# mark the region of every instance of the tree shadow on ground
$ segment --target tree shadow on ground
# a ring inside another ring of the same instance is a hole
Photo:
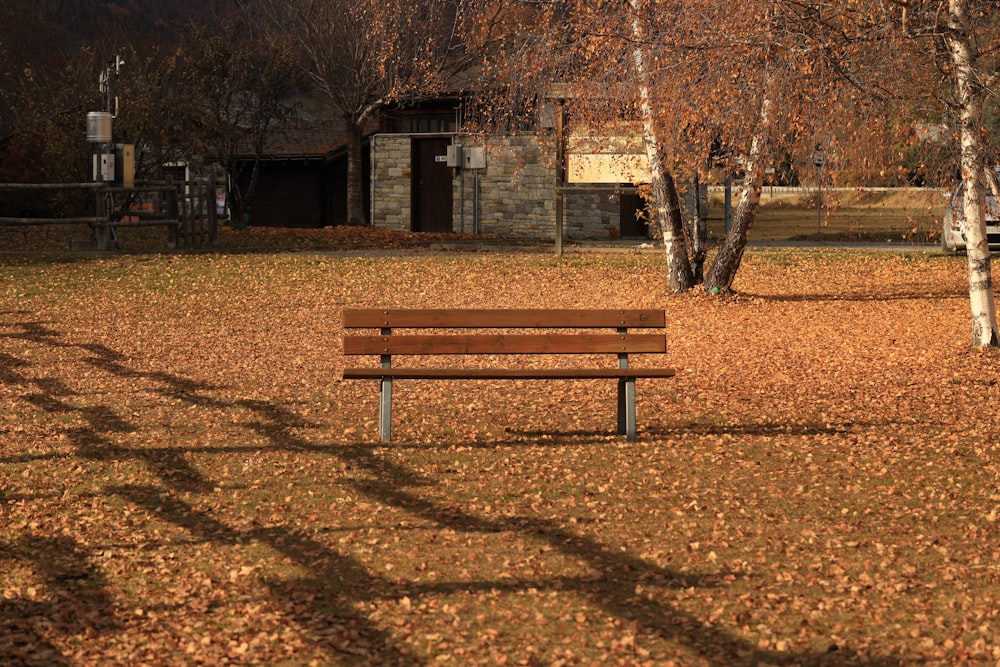
[[[343,481],[367,497],[418,517],[442,528],[467,533],[513,533],[529,539],[542,541],[565,555],[583,559],[600,576],[584,578],[563,578],[531,580],[530,587],[540,590],[569,591],[586,598],[621,620],[638,623],[644,633],[680,644],[714,665],[829,665],[852,664],[884,665],[899,664],[896,660],[861,659],[847,651],[812,653],[759,650],[727,629],[707,626],[703,620],[669,605],[646,599],[635,594],[637,585],[659,580],[673,587],[713,588],[721,584],[716,576],[690,575],[659,567],[626,552],[616,551],[597,540],[567,531],[552,521],[534,517],[482,518],[451,504],[443,505],[423,498],[409,489],[428,486],[434,480],[378,455],[383,446],[322,446],[314,444],[293,433],[301,419],[279,405],[268,404],[264,413],[271,422],[256,427],[279,445],[294,451],[310,451],[331,455],[369,473],[368,478]],[[389,584],[379,577],[380,587],[372,587],[371,576],[363,571],[363,590],[373,590],[393,599],[434,594],[443,590],[468,589],[470,583]],[[512,583],[500,578],[477,583],[470,586],[502,590]]]
[[[107,488],[108,492],[116,495],[144,509],[152,516],[182,528],[194,537],[221,544],[232,544],[256,540],[283,554],[294,564],[310,572],[309,578],[291,583],[286,581],[264,582],[272,589],[270,604],[282,609],[302,626],[324,637],[326,645],[335,653],[358,655],[362,650],[381,664],[414,665],[423,663],[410,655],[406,646],[398,644],[390,634],[376,626],[355,608],[359,592],[380,597],[388,596],[391,585],[383,578],[373,575],[355,559],[330,550],[326,546],[287,528],[263,528],[246,531],[235,530],[210,515],[164,493],[160,487],[124,486]],[[293,595],[304,590],[306,595]]]
[[[139,427],[120,416],[118,407],[98,404],[87,405],[84,396],[68,387],[62,380],[50,377],[30,377],[26,372],[31,363],[5,353],[0,359],[0,378],[7,384],[37,389],[37,392],[26,394],[23,400],[49,413],[77,416],[84,424],[70,428],[65,433],[79,456],[94,461],[128,460],[145,457],[146,463],[161,476],[171,478],[171,485],[193,492],[210,492],[213,485],[190,466],[180,452],[164,449],[149,451],[143,448],[125,448],[114,445],[109,435],[135,433]],[[128,366],[126,356],[101,344],[66,342],[59,331],[35,322],[18,322],[19,331],[3,335],[47,346],[80,350],[90,353],[82,361],[115,376],[127,379],[145,379],[159,384],[161,393],[169,397],[198,396],[200,392],[217,388],[169,373],[136,371]]]
[[[0,570],[10,573],[17,569],[29,569],[36,575],[35,585],[17,585],[11,581],[0,602],[0,664],[12,667],[67,665],[74,663],[65,658],[53,642],[54,637],[66,636],[99,635],[117,629],[113,613],[113,604],[104,575],[83,547],[70,538],[32,535],[28,533],[15,543],[0,542]]]
[[[355,488],[369,497],[406,511],[441,527],[461,532],[488,533],[509,532],[546,543],[555,550],[584,561],[598,573],[598,577],[540,579],[530,580],[530,587],[543,591],[570,591],[593,602],[624,622],[636,622],[644,635],[662,638],[683,646],[713,665],[828,665],[849,664],[890,665],[897,661],[862,660],[845,652],[802,653],[759,650],[727,629],[708,626],[702,619],[670,605],[650,600],[636,594],[637,587],[655,580],[672,587],[714,588],[722,585],[718,577],[686,574],[657,566],[626,552],[617,551],[590,537],[569,532],[550,520],[525,516],[488,519],[473,515],[452,505],[443,506],[420,497],[407,490],[407,480],[413,479],[413,472],[404,467],[389,463],[366,447],[342,447],[336,449],[336,455],[374,473],[374,478],[353,483]],[[450,589],[466,589],[467,583],[410,585],[403,592],[409,595],[427,595]],[[512,584],[503,580],[477,583],[479,587],[502,589]]]
[[[26,397],[29,403],[49,412],[76,414],[86,423],[70,433],[77,456],[94,461],[137,460],[146,463],[162,485],[113,485],[104,491],[123,499],[156,518],[183,529],[196,540],[225,545],[258,539],[309,574],[298,579],[262,582],[270,589],[269,603],[324,639],[318,644],[335,656],[377,664],[423,665],[406,642],[360,613],[357,602],[432,595],[451,590],[531,588],[572,593],[590,601],[618,619],[636,624],[643,636],[668,640],[713,665],[788,665],[893,664],[897,661],[862,660],[846,651],[831,653],[778,652],[759,650],[728,628],[707,625],[702,619],[675,606],[637,595],[636,587],[654,580],[668,587],[711,588],[725,585],[715,576],[680,573],[611,547],[598,539],[568,531],[553,520],[532,516],[480,517],[455,503],[433,502],[414,491],[436,481],[383,456],[381,447],[320,445],[298,435],[306,422],[280,403],[265,401],[224,401],[210,395],[214,388],[174,374],[134,371],[123,356],[101,345],[77,345],[93,355],[89,362],[116,376],[157,381],[166,395],[184,398],[188,404],[215,409],[241,407],[256,416],[244,426],[269,440],[268,451],[314,453],[337,459],[369,474],[363,479],[345,479],[341,482],[366,497],[405,512],[442,529],[466,533],[509,533],[524,539],[546,543],[554,551],[585,562],[597,576],[579,577],[560,576],[513,581],[499,577],[489,581],[420,583],[389,580],[373,572],[354,556],[343,554],[289,527],[265,527],[242,531],[177,497],[175,493],[211,493],[216,483],[189,466],[186,448],[128,448],[111,445],[106,433],[128,434],[136,428],[111,405],[85,404],[87,396],[75,396],[74,405],[62,400],[64,389],[56,379],[46,383],[23,375],[24,362],[7,355],[1,369],[6,380],[44,390]],[[7,557],[33,564],[88,619],[96,614],[114,618],[108,585],[81,546],[59,537],[40,542],[26,536],[20,545],[6,546]],[[62,623],[62,606],[20,600],[0,605],[0,627],[16,626],[24,616],[49,623]],[[26,664],[59,664],[60,655],[29,627],[23,643],[11,644],[8,653]],[[56,331],[25,329],[23,333],[39,343],[63,345]],[[59,555],[56,566],[42,564],[51,553]],[[96,629],[113,629],[112,621]]]
[[[778,303],[787,302],[882,302],[905,301],[938,301],[968,298],[968,293],[955,290],[946,290],[938,289],[931,291],[882,291],[878,293],[864,293],[848,294],[843,292],[810,294],[760,294],[739,292],[736,296],[737,300],[755,300]]]

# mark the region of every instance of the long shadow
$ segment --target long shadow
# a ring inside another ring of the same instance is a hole
[[[685,646],[713,665],[839,665],[843,664],[894,665],[899,661],[874,659],[862,660],[846,651],[812,653],[762,651],[724,628],[706,627],[702,620],[673,606],[635,596],[636,586],[653,581],[667,582],[668,586],[706,588],[720,586],[717,576],[690,575],[655,566],[633,555],[610,549],[598,540],[569,532],[551,521],[529,517],[481,518],[453,505],[439,505],[407,490],[432,484],[432,480],[374,454],[374,447],[358,446],[322,447],[294,434],[302,420],[279,405],[260,402],[242,402],[243,406],[256,410],[262,419],[248,426],[271,439],[277,449],[317,452],[335,456],[371,474],[371,478],[344,481],[362,494],[412,514],[441,527],[462,532],[492,533],[511,532],[548,543],[552,549],[587,562],[601,576],[585,578],[556,578],[531,582],[531,587],[541,590],[573,590],[617,617],[637,622],[646,634],[658,636]],[[467,589],[475,584],[390,585],[383,579],[374,577],[352,559],[333,553],[334,564],[304,582],[273,584],[274,590],[287,593],[293,588],[316,585],[339,593],[338,585],[330,585],[330,576],[340,583],[345,573],[363,583],[355,589],[355,596],[399,599],[408,593],[432,595],[448,588]],[[268,530],[264,540],[307,568],[326,547],[285,530]],[[174,511],[163,516],[205,536],[226,531],[195,520],[186,512]],[[390,654],[378,656],[388,661],[410,661],[405,648],[391,645]],[[501,579],[478,583],[479,587],[502,590],[512,582]],[[365,630],[381,643],[386,636],[371,626]],[[145,504],[152,509],[162,502],[155,493]],[[341,616],[344,610],[337,604],[328,611]],[[366,623],[363,619],[350,617],[351,623]],[[306,624],[312,617],[301,618]]]
[[[958,291],[919,292],[913,291],[894,292],[883,292],[875,294],[846,294],[840,293],[816,294],[797,294],[783,295],[761,294],[739,292],[736,297],[754,299],[761,301],[781,303],[786,302],[879,302],[908,301],[934,301],[967,298],[969,294]]]
[[[165,449],[155,450],[124,448],[113,444],[108,434],[126,434],[138,431],[139,427],[122,418],[114,408],[103,405],[76,406],[65,399],[79,395],[60,380],[53,378],[30,378],[20,372],[30,364],[7,353],[0,356],[0,379],[7,384],[38,388],[38,392],[25,395],[24,401],[50,413],[74,414],[82,418],[87,425],[68,429],[66,433],[79,456],[91,460],[102,461],[144,459],[154,473],[166,479],[176,488],[194,492],[210,492],[214,485],[192,467],[178,451]],[[98,343],[67,343],[60,332],[39,322],[16,322],[17,331],[3,335],[52,347],[81,349],[91,354],[82,361],[111,374],[128,379],[145,379],[162,384],[162,393],[170,397],[186,397],[200,399],[198,392],[216,389],[210,385],[167,373],[137,371],[127,366],[127,358],[119,352]]]
[[[27,535],[15,543],[0,542],[0,562],[18,563],[35,571],[40,575],[42,586],[20,586],[18,594],[0,599],[0,664],[13,667],[35,667],[69,665],[51,639],[60,635],[102,634],[116,630],[112,602],[107,592],[107,582],[100,569],[90,562],[81,546],[68,537],[43,537]],[[11,572],[13,567],[1,566],[4,571]]]
[[[326,647],[336,654],[374,658],[379,664],[420,665],[405,645],[396,646],[393,638],[353,609],[359,593],[387,597],[390,584],[372,575],[356,560],[330,551],[324,546],[290,530],[269,528],[241,534],[208,515],[172,498],[158,487],[126,486],[106,488],[106,492],[118,495],[160,519],[182,527],[195,538],[219,544],[231,544],[243,539],[258,539],[313,573],[308,579],[296,582],[271,582],[273,604],[328,638]],[[139,460],[145,463],[169,489],[207,493],[215,486],[191,468],[180,450],[172,448],[136,449],[114,445],[106,434],[135,432],[137,427],[120,417],[114,409],[103,405],[75,406],[62,399],[75,394],[58,381],[29,378],[21,372],[29,365],[22,360],[7,354],[0,358],[0,379],[11,384],[42,389],[23,397],[26,402],[48,412],[80,415],[87,425],[68,431],[77,456],[98,461]],[[118,377],[147,380],[161,384],[161,394],[210,408],[244,408],[260,416],[245,426],[281,443],[280,451],[295,449],[294,439],[281,435],[309,424],[286,410],[265,401],[224,402],[203,394],[216,387],[167,373],[138,371],[130,367],[125,356],[100,344],[68,344],[60,340],[58,332],[38,326],[23,326],[14,336],[48,346],[75,347],[90,353],[83,361]],[[2,664],[49,665],[67,664],[51,644],[46,644],[39,632],[8,634],[22,639],[7,646],[0,640]],[[49,624],[59,613],[54,608],[17,600],[17,604],[1,606],[4,620],[27,617]],[[106,597],[101,589],[102,603],[95,607],[107,614]],[[295,589],[308,590],[308,596],[298,596],[292,605]],[[302,606],[301,599],[313,600],[312,605]],[[317,560],[326,564],[317,569]]]
[[[760,650],[726,629],[706,626],[701,619],[669,605],[656,602],[635,595],[636,586],[653,581],[666,581],[672,587],[695,588],[717,587],[719,583],[715,577],[682,574],[656,566],[626,552],[615,551],[593,538],[568,532],[551,521],[526,517],[487,519],[475,516],[453,506],[443,507],[404,490],[414,473],[374,455],[368,447],[338,448],[338,455],[376,474],[376,478],[352,483],[354,487],[367,495],[433,522],[442,527],[465,532],[515,532],[545,542],[555,550],[584,560],[601,575],[597,580],[561,580],[532,583],[538,589],[576,584],[570,589],[590,600],[618,618],[638,622],[644,632],[683,645],[714,665],[828,665],[851,664],[888,665],[899,664],[893,660],[862,660],[844,653],[824,653],[781,652]],[[425,592],[437,592],[441,586],[432,584]],[[504,585],[490,582],[491,587]]]
[[[107,462],[139,459],[144,461],[153,473],[169,481],[175,488],[195,492],[209,492],[214,485],[190,465],[181,453],[173,449],[139,449],[115,445],[107,434],[112,433],[123,434],[137,432],[140,427],[120,418],[116,411],[104,405],[96,405],[77,407],[46,394],[35,394],[24,397],[26,401],[49,412],[78,415],[86,421],[86,426],[72,427],[65,432],[79,457],[90,460]]]
[[[359,492],[380,502],[403,510],[441,527],[461,532],[494,533],[511,532],[545,542],[554,550],[587,562],[601,576],[587,579],[560,578],[533,582],[532,587],[542,590],[572,590],[590,600],[618,618],[638,622],[645,633],[661,637],[685,646],[713,665],[833,665],[848,664],[897,665],[895,660],[862,660],[846,651],[811,653],[760,650],[726,629],[706,626],[701,619],[669,605],[656,602],[635,595],[636,586],[662,580],[672,587],[705,588],[720,586],[717,577],[685,574],[659,567],[626,552],[615,551],[597,540],[567,531],[554,522],[531,517],[509,517],[490,519],[475,516],[454,505],[441,505],[421,497],[407,489],[426,486],[433,481],[377,455],[374,447],[358,446],[320,447],[297,436],[290,431],[300,420],[279,406],[268,404],[262,414],[271,422],[258,425],[255,429],[294,451],[312,451],[334,455],[369,473],[370,478],[344,481]],[[442,591],[442,584],[406,587],[409,592],[431,594]],[[499,580],[479,584],[484,587],[501,589],[510,582]],[[403,597],[403,589],[389,589],[395,598]],[[387,591],[384,585],[371,591]],[[454,584],[458,588],[467,588],[467,584]]]
[[[42,343],[54,347],[66,347],[70,346],[60,340],[62,334],[58,331],[49,327],[46,322],[34,321],[19,321],[12,324],[5,325],[15,330],[12,331],[0,333],[0,338],[5,338]],[[29,314],[21,312],[17,314]]]
[[[350,655],[363,655],[376,660],[376,664],[417,665],[423,663],[410,655],[406,645],[398,645],[392,636],[378,627],[353,607],[357,598],[366,596],[389,597],[390,585],[385,579],[374,576],[355,559],[331,551],[324,545],[287,529],[265,528],[242,533],[174,498],[165,497],[157,487],[123,486],[106,489],[143,508],[153,516],[183,528],[193,535],[216,543],[233,544],[249,539],[256,539],[289,558],[293,562],[313,574],[308,578],[291,582],[285,581],[266,582],[272,590],[271,602],[310,630],[329,638],[327,647],[335,653]],[[312,604],[303,609],[302,600],[311,600]]]
[[[200,393],[210,388],[186,378],[164,373],[133,371],[119,354],[103,346],[79,345],[94,355],[88,362],[116,375],[130,378],[141,377],[162,383],[165,394],[181,395],[194,404],[217,408],[240,406],[258,417],[245,426],[269,439],[276,451],[308,451],[337,457],[370,474],[367,478],[343,480],[359,493],[417,516],[442,528],[465,532],[495,533],[508,532],[547,543],[554,551],[585,561],[600,576],[580,578],[558,576],[531,582],[533,588],[574,591],[614,616],[636,622],[644,635],[655,635],[679,644],[712,665],[750,665],[764,662],[776,665],[892,664],[896,661],[862,661],[843,652],[829,654],[761,651],[726,628],[707,627],[700,618],[671,605],[635,595],[636,586],[651,580],[665,582],[667,586],[705,588],[723,585],[716,577],[686,574],[659,567],[629,553],[615,550],[597,539],[567,531],[554,521],[528,516],[481,518],[453,504],[441,504],[422,497],[411,490],[434,481],[376,454],[377,448],[361,446],[319,446],[296,434],[306,422],[281,405],[262,401],[241,401],[231,405]],[[265,582],[272,588],[271,602],[309,628],[321,623],[334,631],[328,645],[332,652],[355,656],[362,654],[383,664],[413,665],[421,663],[410,654],[409,647],[356,611],[354,602],[370,599],[399,598],[408,593],[431,595],[450,588],[523,586],[525,582],[493,581],[474,583],[397,584],[372,574],[363,564],[288,528],[265,528],[242,533],[153,486],[117,486],[106,489],[161,519],[183,528],[196,539],[229,545],[243,539],[258,539],[312,574],[296,581]],[[187,450],[159,449],[154,452],[112,446],[103,434],[109,431],[127,432],[134,427],[105,405],[79,409],[57,398],[60,391],[57,383],[48,386],[58,392],[31,396],[31,401],[46,410],[78,412],[89,424],[72,435],[80,456],[99,460],[136,459],[146,462],[169,490],[208,492],[213,484],[190,468],[181,455]],[[57,332],[42,327],[21,332],[38,342],[65,347]],[[8,357],[2,367],[6,377],[20,384],[36,383],[17,372],[19,361]],[[93,575],[93,591],[82,598],[96,598],[99,610],[108,606],[105,583]],[[47,617],[56,611],[35,609]],[[75,546],[64,550],[79,554]]]

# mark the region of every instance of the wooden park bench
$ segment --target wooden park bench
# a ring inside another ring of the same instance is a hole
[[[554,380],[613,379],[618,381],[618,434],[625,434],[629,442],[636,440],[636,378],[670,378],[676,373],[670,368],[637,368],[629,366],[628,354],[666,353],[666,316],[664,310],[548,310],[346,309],[344,313],[344,355],[379,356],[381,367],[348,367],[343,372],[343,379],[380,379],[379,425],[381,441],[391,441],[391,408],[393,379],[449,380]],[[542,367],[538,365],[515,368],[472,367],[397,367],[392,365],[393,356],[462,355],[552,355],[616,354],[617,367]],[[357,333],[358,329],[377,329],[378,333]],[[599,329],[613,329],[613,332],[595,333]],[[644,330],[634,334],[631,329]]]

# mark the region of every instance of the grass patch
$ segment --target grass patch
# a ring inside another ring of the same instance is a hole
[[[933,190],[905,189],[896,191],[824,190],[822,213],[817,215],[817,197],[815,192],[790,194],[780,193],[764,188],[760,207],[751,235],[752,240],[807,240],[829,242],[846,241],[936,243],[940,239],[941,223],[947,202],[940,191]],[[710,215],[716,218],[723,216],[724,204],[722,196],[712,196]],[[714,219],[710,224],[710,232],[717,237],[724,235],[724,223]]]

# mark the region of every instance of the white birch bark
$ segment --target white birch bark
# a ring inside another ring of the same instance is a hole
[[[989,249],[986,236],[986,196],[984,175],[985,163],[983,140],[983,115],[985,92],[978,81],[976,66],[979,55],[972,39],[974,32],[968,10],[968,0],[948,0],[948,28],[945,39],[955,71],[955,85],[960,107],[961,172],[965,184],[963,206],[965,215],[970,300],[974,347],[1000,347]]]
[[[665,247],[670,288],[675,293],[690,290],[694,283],[683,230],[677,223],[681,219],[676,191],[672,183],[662,151],[662,145],[655,119],[651,93],[651,77],[646,65],[647,32],[645,18],[648,7],[648,0],[630,0],[630,6],[633,12],[632,25],[632,34],[634,41],[633,58],[638,76],[644,147],[649,164],[650,182],[653,198],[653,213],[660,227]]]

